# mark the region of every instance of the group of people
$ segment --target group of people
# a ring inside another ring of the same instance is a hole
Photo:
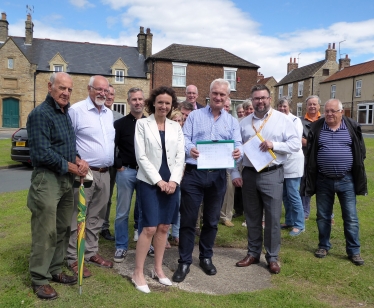
[[[229,194],[228,184],[242,192],[242,206],[248,231],[248,254],[235,265],[245,267],[259,262],[263,243],[266,251],[265,257],[271,274],[280,273],[279,258],[282,226],[280,222],[282,201],[286,209],[286,226],[292,228],[290,235],[296,236],[305,230],[302,202],[298,192],[300,184],[305,196],[317,195],[317,222],[319,233],[319,246],[315,257],[325,257],[330,249],[331,218],[335,191],[342,207],[348,257],[357,265],[364,264],[360,254],[359,232],[355,194],[367,194],[364,164],[365,148],[360,128],[354,121],[343,116],[343,107],[337,99],[329,100],[325,106],[325,116],[312,123],[315,118],[311,113],[307,126],[289,112],[289,100],[285,99],[278,104],[278,111],[271,107],[270,90],[264,85],[255,85],[251,91],[251,101],[237,110],[240,122],[226,111],[230,106],[230,83],[223,79],[216,79],[210,84],[209,103],[205,108],[197,102],[198,94],[196,85],[186,87],[186,101],[179,105],[174,89],[164,86],[154,89],[146,100],[141,88],[131,88],[128,92],[129,114],[123,117],[110,109],[115,94],[107,79],[102,76],[92,76],[87,87],[89,97],[70,106],[70,98],[73,88],[72,78],[66,73],[60,72],[51,75],[46,100],[30,113],[27,124],[31,159],[34,167],[27,203],[32,213],[31,221],[32,241],[30,268],[33,290],[40,299],[53,299],[59,296],[49,281],[71,285],[77,283],[77,216],[78,190],[72,188],[75,177],[84,177],[90,168],[93,175],[93,184],[85,190],[87,208],[85,261],[98,266],[111,268],[114,264],[98,254],[99,234],[115,242],[114,262],[122,262],[127,254],[129,238],[128,218],[133,194],[136,189],[135,223],[136,249],[135,266],[132,281],[138,291],[150,293],[144,274],[144,262],[153,244],[154,250],[154,268],[150,275],[164,285],[173,285],[163,272],[162,265],[170,224],[177,227],[172,239],[177,243],[179,252],[178,266],[172,277],[173,282],[182,282],[190,271],[197,223],[201,211],[202,225],[199,240],[199,265],[208,276],[218,273],[212,259],[213,249],[219,222],[231,221],[233,202],[233,188]],[[199,169],[196,164],[200,154],[196,145],[197,141],[231,140],[235,143],[232,157],[239,167],[232,169]],[[243,144],[257,134],[264,138],[258,149],[263,152],[273,151],[276,158],[266,167],[258,172],[251,162],[250,153],[244,153]],[[108,229],[109,214],[114,181],[118,185],[114,239]],[[65,256],[74,276],[61,272]],[[84,266],[83,277],[87,278],[93,274]],[[336,153],[341,153],[341,160],[335,160]],[[302,147],[306,147],[305,163]],[[262,225],[263,215],[265,222],[264,231]]]

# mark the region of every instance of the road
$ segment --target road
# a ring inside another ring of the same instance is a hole
[[[0,128],[0,139],[10,139],[13,133],[19,129],[17,128]]]
[[[0,170],[0,193],[7,192],[17,191],[22,190],[29,189],[30,185],[30,181],[32,170],[32,168],[21,166],[23,167],[7,169]]]

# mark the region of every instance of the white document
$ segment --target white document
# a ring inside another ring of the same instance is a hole
[[[216,142],[212,141],[197,141],[196,147],[199,152],[199,156],[197,159],[197,169],[218,169],[235,168],[235,161],[231,154],[234,150],[234,141],[220,141]]]
[[[261,137],[257,134],[250,139],[243,145],[243,149],[245,154],[248,158],[252,164],[254,168],[258,171],[260,171],[269,165],[276,157],[273,152],[268,151],[264,152],[261,151],[259,146],[263,141]]]

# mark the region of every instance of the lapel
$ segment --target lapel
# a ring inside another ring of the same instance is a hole
[[[147,118],[147,123],[150,130],[153,135],[158,143],[161,149],[162,147],[162,145],[160,136],[156,121],[153,114]]]

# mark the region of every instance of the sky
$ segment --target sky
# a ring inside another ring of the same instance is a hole
[[[199,46],[222,48],[260,67],[259,71],[266,77],[272,76],[279,82],[285,75],[290,57],[295,58],[301,67],[324,59],[328,44],[335,42],[338,56],[344,57],[348,54],[352,65],[374,60],[374,0],[362,0],[354,3],[346,0],[317,0],[311,1],[297,0],[265,0],[261,1],[243,0],[68,0],[19,0],[15,1],[1,0],[0,11],[6,13],[9,24],[9,36],[25,36],[26,5],[33,7],[31,14],[34,25],[34,37],[39,38],[133,46],[137,46],[137,36],[140,26],[151,29],[153,36],[153,54],[174,43]]]

